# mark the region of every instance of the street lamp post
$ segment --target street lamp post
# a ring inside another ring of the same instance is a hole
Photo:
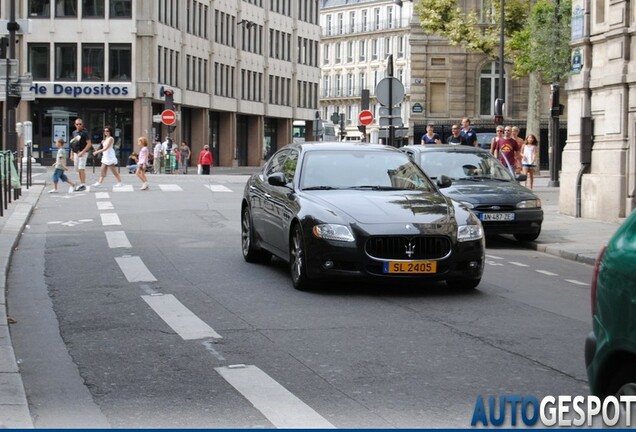
[[[505,0],[501,0],[501,5],[500,18],[501,22],[500,27],[499,62],[499,76],[498,97],[503,105],[504,101],[504,54],[505,32]]]

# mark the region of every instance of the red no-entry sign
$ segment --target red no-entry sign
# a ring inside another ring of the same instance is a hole
[[[360,112],[359,117],[359,122],[360,124],[365,126],[370,125],[373,121],[374,120],[374,116],[372,112],[368,110],[364,110]]]
[[[165,125],[170,126],[174,125],[177,121],[177,119],[176,112],[172,110],[168,109],[165,110],[161,112],[161,122]]]

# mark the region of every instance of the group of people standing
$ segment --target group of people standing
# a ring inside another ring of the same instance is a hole
[[[91,139],[82,119],[78,118],[74,123],[75,127],[70,142],[70,158],[73,163],[79,178],[79,182],[72,182],[64,172],[68,171],[66,160],[65,140],[61,138],[56,139],[56,145],[57,151],[54,163],[53,188],[48,193],[57,193],[59,181],[70,184],[69,192],[86,190],[86,166],[89,153],[92,149],[94,157],[101,154],[101,165],[99,178],[91,187],[100,188],[109,170],[117,180],[115,187],[123,186],[122,179],[117,169],[118,160],[115,150],[114,130],[112,126],[105,126],[103,130],[103,139],[98,149],[94,149]],[[141,136],[137,141],[138,151],[132,153],[134,165],[129,162],[128,167],[130,173],[134,172],[142,183],[140,190],[148,190],[149,186],[146,174],[146,170],[151,166],[151,158],[154,159],[152,165],[154,173],[160,173],[163,164],[165,164],[164,156],[170,152],[177,158],[183,174],[187,174],[191,151],[186,142],[182,142],[180,146],[176,146],[169,137],[162,143],[158,141],[153,150],[153,155],[150,154],[148,138]],[[210,174],[210,168],[213,164],[214,158],[209,150],[209,146],[205,145],[198,158],[198,164],[201,168],[201,174]]]
[[[514,173],[522,172],[528,177],[524,185],[528,186],[529,180],[529,189],[533,190],[535,171],[538,171],[539,155],[539,142],[534,134],[528,134],[525,140],[519,136],[520,129],[515,126],[505,126],[499,125],[496,129],[496,135],[490,143],[490,152]],[[452,145],[462,145],[479,147],[480,145],[477,139],[477,134],[471,126],[470,118],[463,118],[461,124],[453,124],[451,128],[451,134],[445,143]],[[428,124],[426,128],[427,132],[421,137],[421,144],[443,144],[440,136],[436,133],[432,124]]]
[[[178,166],[182,174],[187,174],[190,162],[191,154],[191,150],[185,141],[180,142],[182,143],[178,147],[168,135],[163,143],[158,140],[160,139],[156,139],[153,151],[153,173],[158,174],[162,172],[166,172],[167,165],[174,163],[175,166],[169,166],[169,171],[173,172]],[[210,168],[213,164],[213,157],[209,150],[209,146],[205,145],[203,150],[200,153],[197,162],[202,168],[201,174],[210,174]]]

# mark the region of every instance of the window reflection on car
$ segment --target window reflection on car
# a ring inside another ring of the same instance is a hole
[[[425,172],[433,179],[439,178],[442,175],[446,175],[455,180],[477,180],[482,178],[505,181],[515,181],[510,172],[487,153],[435,152],[426,152],[422,157],[421,165]],[[465,167],[473,167],[469,169]]]

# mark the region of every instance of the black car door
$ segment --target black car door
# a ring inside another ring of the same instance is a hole
[[[272,219],[267,228],[269,231],[267,235],[271,245],[279,251],[279,255],[287,256],[288,250],[288,241],[289,225],[296,211],[295,198],[293,191],[293,183],[299,157],[299,151],[296,149],[291,149],[284,163],[280,172],[284,173],[287,186],[272,186],[270,192],[270,198],[272,213]]]

